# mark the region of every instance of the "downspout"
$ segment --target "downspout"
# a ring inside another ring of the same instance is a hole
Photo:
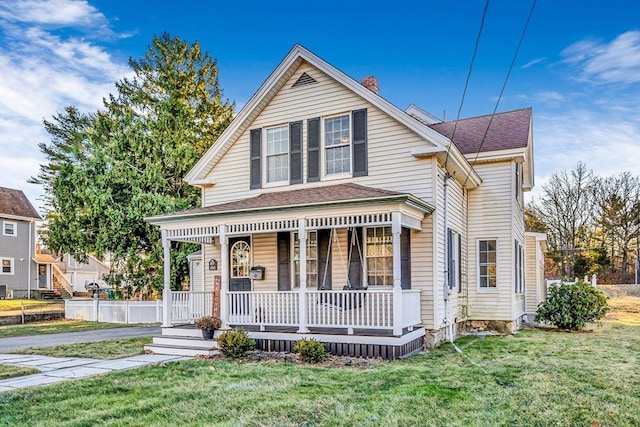
[[[448,281],[449,266],[447,261],[448,253],[448,235],[447,231],[448,207],[448,180],[454,177],[445,168],[444,182],[443,191],[444,189],[443,197],[444,201],[443,214],[443,225],[444,247],[444,287],[443,291],[444,299],[444,319],[443,319],[445,326],[445,339],[449,339],[450,343],[454,341],[453,332],[454,326],[448,318],[447,309],[448,309],[447,304],[450,296],[449,279]]]
[[[30,299],[30,295],[31,273],[33,260],[35,257],[35,250],[34,253],[30,254],[28,266],[28,284],[27,288],[28,290],[28,294],[27,298]],[[30,220],[29,241],[29,253],[33,249],[32,242],[33,235],[35,235],[35,222],[33,219],[31,222]]]

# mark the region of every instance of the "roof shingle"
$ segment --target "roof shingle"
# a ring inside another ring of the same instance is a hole
[[[454,136],[454,143],[463,154],[472,154],[478,152],[485,152],[527,147],[532,112],[532,108],[528,108],[495,114],[492,120],[490,115],[459,120],[457,121],[443,122],[430,125],[430,127],[450,139]],[[455,126],[455,135],[452,134]]]
[[[40,220],[42,219],[38,213],[21,190],[12,189],[4,187],[0,187],[0,215],[6,215],[18,217],[30,218]]]

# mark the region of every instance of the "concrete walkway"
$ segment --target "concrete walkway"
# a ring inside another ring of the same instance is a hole
[[[161,331],[161,326],[142,326],[138,327],[126,327],[120,328],[100,329],[87,331],[37,335],[5,338],[0,338],[0,352],[4,353],[34,347],[52,347],[60,345],[103,341],[113,339],[160,335]]]
[[[40,370],[41,373],[0,380],[0,393],[28,387],[47,385],[71,379],[81,378],[140,367],[151,364],[172,361],[188,360],[190,357],[148,354],[113,360],[104,360],[68,357],[63,358],[35,355],[9,354],[0,354],[0,364],[34,368]]]

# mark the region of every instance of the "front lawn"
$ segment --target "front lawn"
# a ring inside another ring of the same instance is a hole
[[[46,334],[87,331],[91,330],[117,328],[133,326],[141,326],[139,325],[131,325],[110,323],[92,322],[81,320],[76,320],[68,319],[68,320],[36,322],[32,323],[17,325],[10,325],[0,326],[0,338]]]
[[[111,359],[117,359],[144,354],[143,346],[151,343],[152,337],[139,337],[137,338],[131,338],[115,339],[97,342],[72,344],[65,345],[54,347],[37,347],[11,352],[17,354],[29,354],[42,355],[54,357],[72,357],[89,358],[110,360]]]
[[[605,323],[604,327],[593,332],[574,333],[529,329],[512,336],[460,339],[457,343],[464,353],[460,354],[449,344],[404,361],[379,363],[370,368],[323,368],[272,362],[258,363],[200,360],[163,364],[55,385],[0,394],[0,425],[67,426],[92,425],[268,425],[457,426],[523,426],[546,425],[581,426],[640,426],[640,363],[640,328],[616,323]]]
[[[0,299],[0,312],[5,311],[13,311],[20,310],[23,305],[27,309],[32,308],[37,306],[41,307],[45,307],[49,305],[56,308],[60,307],[61,305],[60,301],[49,301],[33,299]],[[64,305],[61,306],[64,308]]]
[[[4,365],[0,365],[0,380],[16,377],[34,374],[39,372],[37,369],[33,368],[20,367],[16,366]]]

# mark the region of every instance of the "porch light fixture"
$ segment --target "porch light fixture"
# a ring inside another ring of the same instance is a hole
[[[214,271],[218,269],[217,266],[217,261],[214,259],[210,259],[208,266],[209,270]]]

